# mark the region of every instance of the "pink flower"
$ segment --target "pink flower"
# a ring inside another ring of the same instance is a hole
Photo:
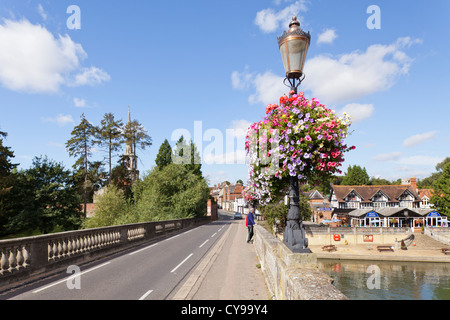
[[[308,134],[305,138],[306,141],[311,141],[312,140],[310,136]]]

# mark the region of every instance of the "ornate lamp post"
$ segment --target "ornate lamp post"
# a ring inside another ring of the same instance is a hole
[[[286,86],[286,79],[292,91],[297,95],[297,89],[305,77],[303,73],[303,69],[311,37],[309,33],[305,33],[301,28],[296,16],[293,16],[292,20],[289,25],[289,30],[284,32],[282,36],[277,38],[286,74],[284,82]],[[288,219],[284,234],[284,241],[289,248],[294,252],[299,253],[310,253],[308,246],[308,240],[305,236],[305,231],[301,220],[301,216],[299,204],[299,185],[297,176],[291,176],[289,192],[290,202],[288,214]]]

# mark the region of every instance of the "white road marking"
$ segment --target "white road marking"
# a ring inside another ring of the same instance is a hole
[[[200,248],[204,245],[209,241],[209,239],[207,240],[200,245],[199,248]]]
[[[139,300],[143,300],[154,291],[152,290],[148,290],[150,291],[147,291],[144,295],[139,298]]]
[[[100,265],[87,270],[82,272],[78,274],[76,274],[64,279],[53,283],[41,288],[34,291],[31,293],[37,293],[44,290],[59,284],[80,276],[87,273],[102,267],[107,265],[111,263],[110,262],[106,262],[106,263]]]
[[[175,272],[178,268],[188,260],[193,254],[192,252],[187,258],[186,258],[178,265],[171,271],[171,273]]]
[[[137,250],[133,252],[129,253],[130,256],[142,251],[143,251],[152,247],[156,246],[158,244],[156,243],[154,244],[141,249]]]

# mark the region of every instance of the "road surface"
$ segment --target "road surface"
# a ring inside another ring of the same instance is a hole
[[[219,220],[166,238],[158,241],[152,241],[111,257],[80,267],[74,266],[58,276],[31,284],[0,296],[0,299],[23,300],[164,300],[179,286],[187,275],[230,226],[232,215],[221,211]]]

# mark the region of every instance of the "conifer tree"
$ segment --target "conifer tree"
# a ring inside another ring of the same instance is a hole
[[[92,153],[92,148],[94,144],[95,127],[86,119],[84,113],[81,116],[81,120],[79,125],[75,126],[72,132],[71,131],[72,138],[66,142],[66,148],[70,156],[77,158],[77,160],[74,166],[75,168],[79,166],[84,165],[84,201],[84,217],[86,217],[86,212],[88,179],[88,160]]]
[[[96,128],[95,140],[94,143],[105,149],[108,153],[109,174],[108,178],[108,182],[111,183],[112,167],[112,162],[113,152],[120,150],[122,134],[121,127],[122,129],[123,124],[121,120],[115,120],[113,113],[105,113],[104,117],[101,121],[100,126]]]
[[[167,139],[166,138],[160,147],[158,154],[157,154],[155,162],[157,166],[160,170],[171,163],[172,163],[172,149]]]

